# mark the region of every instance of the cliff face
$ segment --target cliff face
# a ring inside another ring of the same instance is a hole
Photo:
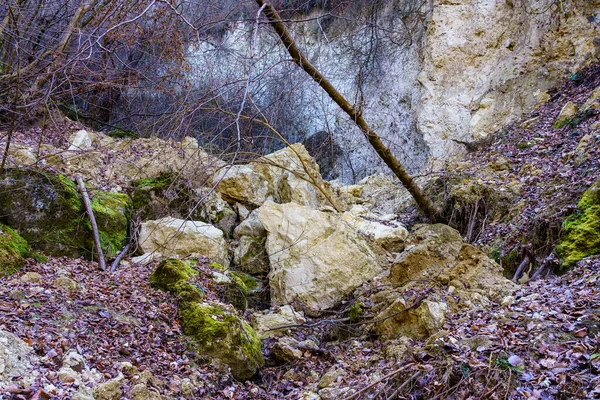
[[[372,7],[351,21],[338,19],[325,26],[327,14],[316,9],[301,18],[306,22],[293,25],[295,38],[315,66],[352,102],[361,108],[366,119],[411,172],[420,171],[430,160],[445,159],[461,151],[461,147],[450,139],[469,141],[484,137],[533,110],[537,104],[549,98],[548,90],[562,80],[597,59],[600,54],[600,1],[504,0],[431,0],[417,9],[412,2],[395,0],[376,9]],[[196,53],[196,73],[200,82],[247,80],[239,76],[250,69],[254,79],[250,81],[253,98],[263,105],[275,104],[284,109],[288,123],[280,127],[291,142],[301,141],[321,131],[330,133],[338,149],[331,174],[325,177],[351,182],[386,169],[353,124],[302,71],[285,61],[289,58],[269,29],[260,29],[250,64],[247,57],[252,40],[253,24],[239,24],[225,35],[224,46],[231,49],[221,55],[219,68],[204,63],[199,55],[216,49],[202,49]]]
[[[548,90],[561,80],[597,59],[600,54],[600,1],[577,1],[567,2],[492,0],[435,0],[432,7],[422,54],[424,55],[418,80],[422,86],[421,97],[417,110],[417,125],[430,149],[432,157],[444,157],[457,151],[455,144],[447,139],[452,138],[469,141],[487,136],[508,123],[532,111],[536,105],[549,99]]]

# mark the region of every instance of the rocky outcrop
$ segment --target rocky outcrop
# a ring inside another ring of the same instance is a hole
[[[358,286],[379,274],[383,269],[377,262],[375,255],[361,236],[353,229],[336,215],[311,209],[294,203],[280,204],[268,201],[258,210],[258,217],[267,232],[266,250],[269,256],[271,269],[269,279],[273,304],[280,305],[298,302],[309,308],[317,311],[328,309],[338,304],[342,298]]]
[[[7,224],[16,231],[35,249],[41,250],[51,255],[65,255],[73,257],[91,257],[94,247],[91,225],[85,216],[85,210],[74,182],[64,175],[39,172],[28,170],[10,169],[0,175],[0,221]],[[113,257],[124,246],[127,235],[130,200],[126,194],[91,190],[92,206],[99,231],[101,243],[106,257]]]
[[[140,250],[146,254],[157,253],[165,257],[176,257],[183,258],[204,256],[224,266],[229,266],[228,247],[222,231],[209,224],[199,221],[188,221],[170,217],[166,217],[158,220],[148,221],[141,225],[138,242]]]

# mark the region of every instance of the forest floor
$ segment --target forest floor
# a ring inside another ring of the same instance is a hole
[[[264,351],[268,364],[250,381],[238,382],[212,364],[197,365],[181,333],[174,296],[151,288],[148,278],[153,266],[125,266],[112,273],[100,272],[96,263],[79,259],[51,258],[44,264],[30,259],[21,272],[0,280],[0,330],[10,331],[32,346],[40,361],[35,385],[27,389],[12,387],[0,394],[2,399],[74,398],[76,383],[58,374],[64,355],[73,350],[84,357],[92,376],[89,385],[123,375],[124,398],[130,398],[128,390],[140,381],[141,372],[148,369],[156,378],[148,383],[154,391],[168,398],[183,398],[182,387],[186,378],[194,385],[194,399],[308,399],[317,392],[325,372],[333,379],[326,395],[341,399],[462,399],[471,398],[510,399],[600,398],[600,256],[584,259],[563,276],[551,274],[542,279],[527,282],[501,304],[456,315],[448,315],[443,330],[428,339],[388,343],[368,334],[368,314],[357,324],[337,321],[336,315],[310,321],[288,334],[298,339],[312,338],[319,346],[319,351],[306,350],[301,359],[278,366],[269,356],[274,340],[265,341]],[[583,71],[554,92],[550,101],[498,134],[493,143],[466,155],[459,173],[471,176],[482,174],[482,166],[508,162],[493,178],[483,174],[480,179],[521,182],[516,204],[520,204],[518,214],[480,225],[474,242],[488,248],[500,247],[500,261],[515,247],[520,258],[527,254],[540,258],[550,255],[564,218],[575,211],[579,195],[600,175],[599,113],[588,114],[559,128],[552,127],[563,105],[569,100],[581,104],[600,83],[600,66]],[[197,267],[208,297],[219,297],[212,289],[208,262],[200,262]],[[592,140],[582,155],[576,151],[583,137]],[[137,373],[123,367],[122,361],[137,366]],[[533,240],[543,233],[543,240]]]

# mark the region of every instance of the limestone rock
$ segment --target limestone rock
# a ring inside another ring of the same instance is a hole
[[[288,337],[284,337],[279,339],[277,343],[274,344],[271,350],[273,357],[277,360],[283,362],[290,362],[302,358],[303,352],[297,347],[300,346],[298,341],[292,338]]]
[[[256,238],[248,236],[242,236],[240,239],[238,244],[234,251],[234,264],[240,267],[241,270],[252,275],[266,275],[269,271],[269,260],[265,248],[265,238]]]
[[[318,211],[293,203],[279,204],[269,201],[258,209],[258,217],[268,233],[266,247],[271,267],[269,278],[273,304],[282,305],[297,301],[314,310],[326,310],[336,305],[356,287],[378,275],[382,270],[366,241],[347,224],[336,215]]]
[[[139,239],[140,250],[145,253],[151,253],[156,252],[168,257],[195,257],[204,256],[224,266],[229,266],[229,260],[227,252],[227,245],[222,231],[209,224],[198,221],[189,221],[168,217],[141,224]]]
[[[89,133],[85,130],[79,130],[70,136],[69,139],[70,147],[69,145],[68,151],[88,150],[92,148],[92,138]]]
[[[570,101],[564,105],[559,114],[554,124],[555,127],[560,127],[577,114],[578,110],[579,110],[576,104]]]
[[[122,394],[121,386],[122,382],[122,378],[115,378],[115,379],[108,381],[97,386],[93,390],[94,400],[118,400],[121,398]]]
[[[8,332],[0,330],[0,390],[5,388],[13,384],[13,379],[17,378],[20,379],[20,384],[26,387],[30,386],[33,382],[35,378],[35,374],[33,370],[32,364],[35,360],[33,349],[20,339],[14,335]]]
[[[596,87],[588,98],[585,102],[581,107],[581,111],[586,111],[593,108],[598,109],[600,109],[600,86],[599,86],[597,87]]]
[[[463,241],[459,233],[451,227],[441,224],[425,225],[416,228],[409,236],[405,242],[405,248],[404,252],[400,253],[392,265],[390,272],[390,281],[401,283],[408,280],[420,279],[426,277],[431,277],[431,271],[437,271],[438,272],[454,264],[462,247]]]
[[[271,337],[284,335],[286,331],[285,329],[275,330],[271,329],[276,327],[295,324],[302,324],[306,322],[303,312],[294,310],[289,304],[278,308],[276,312],[266,311],[254,312],[251,317],[251,323],[257,333],[261,339],[266,339]]]
[[[267,238],[267,233],[265,228],[259,218],[257,209],[249,214],[246,219],[237,226],[234,230],[233,236],[235,239],[239,239],[244,236],[258,239],[259,238]]]
[[[22,275],[20,279],[22,282],[31,283],[36,283],[40,282],[41,278],[41,275],[35,272],[26,272],[26,273]]]
[[[78,289],[78,283],[74,280],[70,278],[63,276],[59,276],[61,277],[56,278],[54,282],[55,287],[63,289],[67,291],[74,291]]]
[[[213,179],[218,183],[216,190],[225,198],[229,200],[241,202],[255,206],[259,206],[266,200],[269,193],[269,185],[264,176],[256,172],[249,165],[232,165],[234,166],[224,168],[223,171],[219,171]]]
[[[344,369],[334,366],[332,366],[321,378],[319,382],[318,387],[321,389],[328,387],[335,383],[341,378],[347,375],[347,373]]]
[[[376,320],[381,321],[376,324],[375,330],[377,334],[385,338],[396,337],[400,335],[412,338],[423,339],[438,331],[443,325],[445,321],[445,316],[448,310],[447,304],[439,301],[423,300],[417,308],[402,312],[406,309],[406,305],[401,302],[397,302],[377,316]]]
[[[365,236],[378,247],[383,248],[388,251],[397,251],[401,249],[408,234],[406,228],[400,224],[391,223],[385,224],[373,219],[367,219],[355,214],[351,211],[342,214],[342,219],[346,222],[361,234]]]

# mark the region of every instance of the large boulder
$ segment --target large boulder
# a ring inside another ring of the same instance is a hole
[[[9,169],[0,175],[0,221],[15,229],[33,248],[43,251],[50,255],[78,257],[91,257],[95,253],[91,225],[87,216],[75,183],[64,175],[17,169]],[[130,199],[126,194],[90,190],[91,201],[105,256],[112,257],[124,246],[127,236]]]
[[[394,221],[382,221],[377,219],[375,215],[369,215],[364,207],[359,206],[355,206],[348,212],[342,213],[342,219],[367,238],[373,245],[373,250],[382,249],[393,252],[401,250],[405,240],[408,236],[408,232],[404,226]]]
[[[315,311],[325,310],[335,306],[358,286],[378,275],[382,272],[382,268],[378,263],[374,254],[363,237],[335,214],[318,211],[295,203],[278,204],[268,201],[258,209],[258,217],[267,232],[266,247],[271,267],[269,275],[272,302],[276,305],[288,304],[298,302]]]
[[[279,203],[294,202],[314,208],[325,205],[333,205],[338,208],[337,200],[320,174],[318,165],[301,144],[295,144],[261,158],[247,165],[236,165],[224,168],[216,173],[213,178],[213,182],[217,185],[217,190],[228,200],[236,201],[256,207],[261,205],[269,198]]]
[[[19,338],[9,332],[0,330],[0,392],[4,389],[17,383],[24,387],[28,387],[34,382],[36,373],[33,370],[32,362],[36,359],[32,348]],[[16,379],[20,380],[15,382]]]
[[[173,259],[168,259],[161,262],[150,278],[154,287],[176,294],[180,298],[179,313],[181,317],[183,333],[191,338],[191,344],[201,357],[209,361],[227,365],[236,379],[249,379],[264,362],[261,351],[261,342],[259,337],[248,323],[239,317],[226,305],[214,302],[202,302],[203,294],[194,280],[198,272],[185,262]]]
[[[184,258],[204,256],[224,266],[229,266],[228,247],[222,231],[209,224],[199,221],[188,221],[171,217],[167,217],[156,220],[148,221],[141,225],[138,242],[140,250],[144,253],[157,253],[166,257]]]

